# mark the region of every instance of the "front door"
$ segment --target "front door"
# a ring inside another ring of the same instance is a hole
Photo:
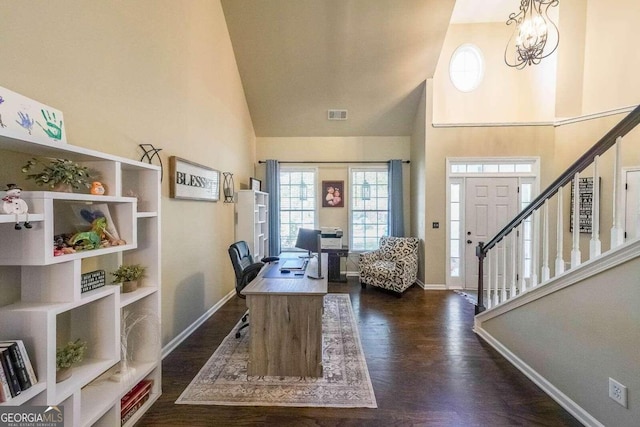
[[[640,170],[627,170],[625,173],[626,192],[625,190],[625,225],[624,223],[625,239],[628,241],[640,237]]]
[[[511,220],[517,215],[518,197],[518,177],[492,177],[490,178],[467,178],[465,188],[465,233],[464,238],[465,244],[465,289],[477,289],[478,279],[478,262],[475,252],[478,242],[487,242]],[[487,270],[485,264],[485,276]]]

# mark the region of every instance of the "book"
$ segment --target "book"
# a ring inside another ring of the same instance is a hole
[[[7,343],[11,342],[15,342],[18,346],[25,366],[28,374],[31,385],[35,385],[38,382],[36,374],[25,347],[23,340],[11,340],[9,341],[4,341],[0,342],[1,343],[7,342]]]
[[[126,423],[137,411],[139,409],[140,409],[149,398],[150,394],[148,392],[145,394],[137,401],[131,407],[121,418],[121,423],[122,425]]]
[[[149,395],[153,382],[152,380],[144,380],[135,385],[126,395],[121,398],[121,416],[124,416],[130,409],[145,393]]]
[[[14,397],[21,394],[22,390],[19,383],[16,373],[12,365],[11,360],[9,354],[9,350],[6,348],[0,348],[0,362],[7,378],[11,396]]]
[[[1,402],[5,402],[10,399],[12,398],[11,393],[9,387],[7,378],[1,365],[0,366],[0,404]]]
[[[31,387],[32,385],[21,352],[17,343],[15,342],[0,342],[0,348],[8,348],[10,358],[14,369],[16,373],[20,386],[23,391]]]

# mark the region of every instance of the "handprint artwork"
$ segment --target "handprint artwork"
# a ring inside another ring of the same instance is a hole
[[[21,127],[28,131],[29,135],[31,136],[34,123],[34,119],[31,119],[28,114],[21,111],[18,112],[19,122],[17,119],[16,121]]]
[[[42,109],[41,112],[45,120],[47,127],[46,129],[39,121],[38,124],[44,131],[48,136],[54,139],[59,140],[61,139],[63,126],[62,120],[61,119],[58,126],[55,112],[50,112],[46,110]]]

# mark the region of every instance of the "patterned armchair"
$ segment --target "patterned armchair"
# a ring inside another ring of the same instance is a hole
[[[380,242],[380,248],[374,251],[360,254],[359,263],[360,283],[364,289],[367,284],[397,292],[400,295],[417,280],[418,260],[418,239],[410,237],[381,237]]]

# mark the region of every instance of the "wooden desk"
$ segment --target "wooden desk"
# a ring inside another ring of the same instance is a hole
[[[301,278],[269,278],[263,277],[269,269],[278,269],[280,264],[271,264],[263,269],[258,276],[242,292],[246,297],[250,315],[250,335],[248,375],[293,376],[322,377],[322,324],[323,300],[328,291],[327,276],[327,254],[322,254],[323,279],[311,279],[305,276]],[[318,261],[314,258],[307,266],[308,271],[316,271]]]

